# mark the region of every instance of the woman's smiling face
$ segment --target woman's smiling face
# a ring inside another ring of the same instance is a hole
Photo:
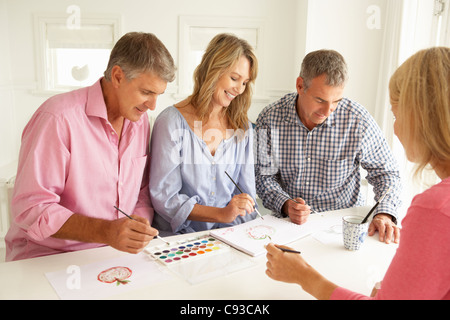
[[[235,97],[243,93],[247,85],[250,80],[250,61],[244,56],[242,56],[235,65],[224,73],[219,79],[216,86],[212,101],[213,106],[228,107]]]

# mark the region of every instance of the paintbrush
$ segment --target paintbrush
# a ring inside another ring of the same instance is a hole
[[[391,186],[382,196],[373,207],[362,221],[361,224],[367,223],[366,222],[370,216],[373,212],[384,199],[387,194],[391,191]]]
[[[276,247],[277,248],[284,252],[292,253],[301,254],[301,252],[289,249],[284,249],[286,248],[279,247],[275,245]],[[272,242],[272,239],[269,235],[268,237]]]
[[[277,247],[279,249],[284,252],[299,254],[301,254],[301,252],[293,250],[283,248]]]
[[[233,183],[241,193],[245,193],[242,190],[237,184],[225,170],[225,172],[226,174]],[[254,208],[254,209],[261,219],[264,220],[264,219],[260,213],[257,209],[255,205]]]
[[[126,213],[119,208],[115,206],[114,207],[114,208],[123,214],[127,217],[132,220],[133,220],[137,221],[136,220]],[[169,242],[168,242],[158,235],[155,237],[162,241],[166,243],[168,246],[169,244]]]
[[[302,204],[291,197],[289,195],[289,200],[290,200],[298,204]],[[311,213],[316,214],[318,213],[314,210],[310,208]]]

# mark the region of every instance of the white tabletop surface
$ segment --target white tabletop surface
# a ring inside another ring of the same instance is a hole
[[[191,284],[181,277],[173,274],[166,280],[128,292],[107,297],[111,299],[202,300],[271,300],[314,299],[297,285],[283,283],[272,280],[265,273],[266,255],[254,257],[239,253],[252,261],[252,266],[196,284]],[[369,295],[375,282],[381,281],[397,249],[397,245],[381,243],[378,239],[378,235],[368,237],[359,251],[349,251],[344,248],[342,242],[327,242],[317,233],[303,238],[288,245],[300,251],[308,263],[330,280],[339,285],[358,292]],[[4,263],[0,263],[0,299],[56,299],[60,298],[45,275],[47,273],[66,269],[71,265],[83,265],[90,264],[127,255],[110,247],[100,248],[31,259]],[[340,221],[340,217],[354,214],[363,216],[371,209],[367,207],[360,207],[324,213],[323,215],[311,215],[310,219],[322,219],[325,225],[322,237],[330,230],[329,221]],[[162,244],[156,238],[150,245],[154,246]]]

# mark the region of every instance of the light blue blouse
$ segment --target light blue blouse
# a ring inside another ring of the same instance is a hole
[[[218,147],[213,157],[205,142],[193,132],[182,115],[175,107],[171,106],[162,111],[156,120],[152,132],[151,145],[150,194],[155,213],[152,226],[160,231],[160,235],[180,234],[220,228],[238,224],[254,219],[258,215],[254,212],[243,217],[238,217],[230,224],[215,223],[187,220],[195,204],[221,208],[226,207],[232,197],[240,192],[226,175],[225,171],[230,175],[243,191],[255,199],[256,195],[255,185],[253,145],[253,130],[250,122],[248,131],[236,130],[231,138],[222,141]],[[212,131],[208,133],[219,135],[219,132]]]

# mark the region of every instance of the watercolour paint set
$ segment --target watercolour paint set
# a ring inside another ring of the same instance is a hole
[[[177,243],[178,244],[165,245],[152,248],[147,248],[146,251],[155,260],[167,265],[172,265],[176,263],[181,263],[198,259],[204,257],[210,257],[216,254],[221,253],[230,248],[230,246],[210,236],[204,236],[199,238]]]
[[[253,266],[255,263],[244,254],[234,249],[225,243],[208,234],[199,237],[186,239],[180,241],[154,247],[149,247],[144,250],[147,255],[154,261],[162,267],[165,267],[191,284],[196,284],[227,274]]]
[[[279,244],[287,244],[309,234],[315,229],[314,223],[310,222],[307,226],[298,226],[286,220],[267,215],[263,219],[258,218],[242,224],[226,228],[211,230],[206,234],[193,238],[186,238],[179,241],[146,248],[144,252],[161,267],[169,270],[193,285],[253,266],[255,262],[249,256],[259,256],[266,252],[265,245],[271,242]]]

